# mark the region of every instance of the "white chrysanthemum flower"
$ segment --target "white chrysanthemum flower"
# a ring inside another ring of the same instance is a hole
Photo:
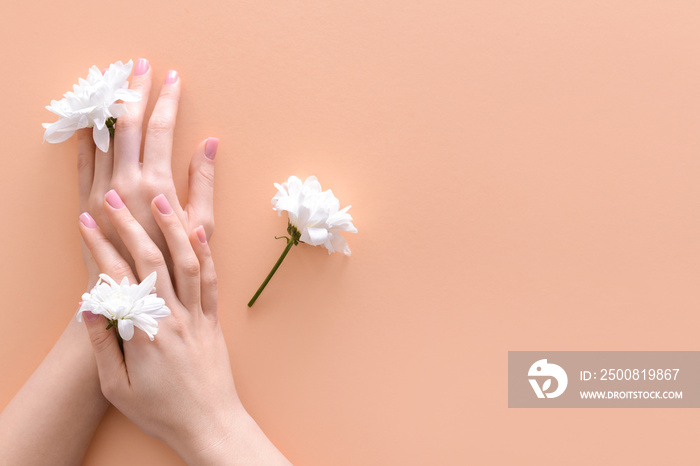
[[[126,65],[119,61],[110,65],[104,76],[96,66],[92,66],[86,79],[79,79],[79,84],[73,85],[73,91],[65,93],[63,99],[58,101],[54,100],[45,108],[59,116],[59,120],[53,123],[42,123],[45,129],[44,140],[53,143],[63,142],[69,138],[79,129],[93,127],[93,138],[98,148],[104,152],[108,150],[110,142],[110,128],[116,118],[126,113],[126,104],[117,101],[134,102],[141,100],[140,92],[128,89],[128,79],[134,63],[130,60]]]
[[[328,249],[329,254],[339,250],[349,256],[351,252],[345,239],[339,232],[344,231],[358,233],[352,222],[352,216],[347,213],[351,206],[344,207],[341,211],[339,201],[334,195],[331,190],[323,191],[320,184],[315,176],[310,176],[302,183],[297,176],[290,176],[287,182],[273,185],[279,190],[272,200],[273,208],[280,216],[283,210],[288,212],[288,224],[287,231],[290,236],[275,237],[287,239],[287,245],[280,257],[255,294],[248,304],[249,307],[253,305],[272,277],[292,247],[300,242],[307,243],[314,246],[322,245]]]
[[[83,294],[82,299],[83,303],[79,309],[76,317],[78,321],[82,321],[82,312],[87,311],[105,316],[113,326],[117,326],[121,338],[126,341],[130,340],[134,333],[134,326],[144,331],[152,342],[158,330],[158,324],[155,319],[162,318],[170,315],[171,311],[165,304],[164,300],[153,293],[157,275],[154,271],[139,284],[129,284],[129,280],[125,277],[120,284],[105,274],[100,274],[98,282],[89,293]]]
[[[339,250],[348,256],[351,252],[346,240],[339,232],[342,231],[358,233],[352,222],[352,216],[347,213],[351,206],[347,206],[341,210],[339,201],[330,189],[323,192],[320,184],[315,176],[310,176],[302,183],[298,177],[292,175],[287,182],[273,184],[279,191],[272,199],[273,208],[280,216],[283,211],[287,211],[290,225],[294,227],[300,235],[298,239],[313,246],[322,245],[328,249],[329,254]]]

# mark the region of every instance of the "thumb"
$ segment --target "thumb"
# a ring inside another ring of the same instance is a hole
[[[128,382],[125,363],[123,354],[118,342],[115,330],[111,328],[107,330],[108,321],[104,316],[87,311],[82,313],[96,359],[101,388],[104,395],[110,401],[121,392],[122,389],[127,386]]]

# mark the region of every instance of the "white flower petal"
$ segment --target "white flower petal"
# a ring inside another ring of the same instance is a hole
[[[151,302],[146,304],[141,308],[140,313],[146,315],[150,316],[154,318],[160,318],[165,317],[170,315],[171,313],[170,309],[166,306],[164,300],[161,298],[156,298]]]
[[[157,280],[157,273],[154,271],[146,277],[138,286],[138,290],[135,296],[135,299],[141,299],[151,294],[154,288],[155,284]]]
[[[93,134],[96,143],[100,149],[106,152],[109,146],[109,133],[104,132],[106,119],[113,117],[117,118],[125,113],[126,107],[122,102],[134,102],[142,99],[139,91],[129,89],[127,81],[134,63],[130,61],[125,64],[118,62],[111,64],[104,76],[96,66],[92,66],[89,70],[87,79],[79,79],[77,84],[73,86],[73,91],[66,92],[61,100],[54,100],[46,108],[72,124],[72,131],[87,127],[95,127]],[[71,134],[68,126],[52,127],[44,124],[45,132],[44,141],[59,142],[66,140]]]
[[[152,293],[156,277],[155,272],[150,275],[140,284],[130,284],[126,277],[119,284],[106,274],[100,274],[98,282],[89,293],[84,293],[82,297],[83,302],[75,318],[82,321],[82,312],[89,310],[94,313],[103,315],[108,319],[117,321],[117,328],[122,339],[127,341],[132,338],[135,326],[142,329],[152,341],[158,327],[157,319],[170,315],[171,311],[165,304],[164,300]]]
[[[324,244],[328,236],[329,231],[324,228],[307,228],[302,232],[300,240],[304,242],[310,244],[314,246]]]
[[[110,137],[109,130],[105,125],[101,130],[96,127],[93,128],[93,138],[97,147],[103,152],[107,152],[109,148],[110,141]]]
[[[99,277],[100,280],[109,284],[110,286],[115,287],[120,285],[108,275],[106,274],[100,274]],[[99,282],[98,280],[98,285],[100,282],[100,281]]]
[[[123,103],[114,103],[108,108],[108,112],[111,117],[118,118],[126,114],[127,112],[127,108],[125,104]]]
[[[348,206],[343,209],[330,215],[327,221],[328,227],[330,229],[332,229],[354,233],[357,233],[357,229],[352,223],[353,217],[349,214],[347,214],[347,210],[352,206]]]
[[[287,211],[295,215],[299,214],[298,213],[298,202],[290,197],[286,196],[277,200],[275,207],[273,209],[277,211],[281,214],[282,211]]]
[[[118,330],[121,337],[124,341],[129,341],[133,337],[134,331],[134,324],[131,320],[127,319],[119,319],[118,322]]]
[[[115,93],[115,97],[119,100],[126,102],[136,102],[141,100],[141,95],[139,91],[131,89],[118,89]]]
[[[303,184],[303,190],[307,193],[320,193],[322,190],[321,186],[316,177],[312,175],[305,180]]]
[[[356,234],[356,229],[352,222],[353,218],[348,212],[350,205],[340,210],[340,203],[331,190],[323,191],[320,184],[315,176],[310,176],[302,183],[297,176],[290,176],[286,182],[273,184],[278,191],[272,199],[273,208],[279,215],[283,211],[287,211],[289,221],[300,233],[300,240],[313,246],[321,245],[325,246],[329,252],[339,251],[349,255],[350,250],[345,239],[338,231],[345,231]]]
[[[341,252],[346,255],[351,255],[350,249],[346,240],[340,233],[331,231],[329,235],[329,240],[325,246],[328,250],[329,254],[336,251]]]
[[[62,118],[53,123],[45,123],[41,125],[46,129],[44,135],[44,141],[48,141],[50,143],[57,143],[62,142],[70,138],[78,128],[76,122],[65,118]]]

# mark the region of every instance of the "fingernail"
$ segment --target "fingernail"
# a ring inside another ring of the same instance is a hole
[[[205,146],[205,155],[209,160],[214,160],[218,148],[219,140],[218,138],[211,137],[206,140]]]
[[[172,84],[176,82],[178,78],[178,73],[174,70],[169,70],[166,76],[165,83],[166,84]]]
[[[85,320],[89,322],[92,322],[99,318],[99,314],[95,314],[89,311],[85,311],[82,313]]]
[[[118,210],[124,208],[125,206],[123,202],[120,197],[115,190],[110,190],[105,196],[107,203],[113,208]]]
[[[89,213],[85,212],[84,212],[79,217],[82,224],[86,227],[90,229],[94,229],[98,226],[97,225],[93,218],[91,217]]]
[[[148,60],[144,58],[140,58],[137,62],[137,63],[134,70],[134,76],[140,76],[146,74],[149,68],[149,64]]]
[[[202,244],[206,244],[206,233],[203,226],[200,225],[200,226],[195,229],[195,232],[199,240]]]
[[[171,206],[166,197],[162,193],[154,198],[154,202],[159,212],[164,215],[170,215],[173,211]]]

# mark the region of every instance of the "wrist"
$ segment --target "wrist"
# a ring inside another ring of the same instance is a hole
[[[232,407],[226,413],[219,411],[216,420],[195,432],[190,432],[184,441],[174,442],[170,445],[188,465],[199,465],[216,466],[220,465],[257,464],[265,465],[280,464],[290,464],[268,439],[254,420],[247,412],[240,401],[236,400]]]

